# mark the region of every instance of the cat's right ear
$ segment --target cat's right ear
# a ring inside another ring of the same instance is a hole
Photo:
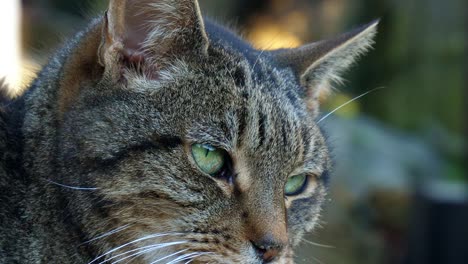
[[[158,72],[173,60],[175,56],[181,57],[186,53],[202,55],[207,54],[208,41],[199,7],[196,0],[110,0],[108,10],[103,20],[102,41],[99,50],[99,62],[105,68],[105,72],[116,78],[123,78],[119,75],[125,74],[125,70],[130,67],[137,68],[140,73],[144,74],[149,78],[157,78]]]

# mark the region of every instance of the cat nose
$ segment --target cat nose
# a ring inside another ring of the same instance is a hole
[[[276,259],[276,258],[280,253],[283,248],[284,248],[285,244],[284,242],[277,240],[276,240],[270,235],[268,235],[256,241],[251,240],[251,242],[256,252],[258,257],[264,262],[262,263],[269,263]]]

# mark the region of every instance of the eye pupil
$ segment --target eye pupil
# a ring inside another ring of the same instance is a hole
[[[192,156],[196,164],[201,171],[210,175],[215,175],[221,171],[224,166],[225,162],[225,154],[222,150],[206,144],[193,144],[192,147]]]
[[[300,175],[296,175],[289,177],[287,181],[284,189],[285,195],[290,196],[296,195],[304,191],[305,187],[307,184],[307,175],[305,174],[298,174]]]

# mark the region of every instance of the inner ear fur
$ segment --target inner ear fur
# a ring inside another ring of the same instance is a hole
[[[151,65],[150,72],[170,62],[175,55],[179,57],[188,52],[201,55],[206,54],[208,46],[208,41],[197,0],[111,0],[104,20],[103,39],[100,50],[100,62],[107,69],[112,69],[116,64],[116,59],[120,60],[123,64],[127,63],[134,64],[143,69]],[[117,70],[115,74],[121,74]],[[124,67],[129,65],[120,65]]]
[[[361,55],[368,51],[374,42],[373,39],[376,33],[377,26],[379,21],[377,20],[334,38],[320,41],[309,44],[293,49],[285,49],[277,50],[272,52],[275,59],[279,66],[284,67],[291,68],[296,75],[301,84],[306,90],[308,105],[311,110],[315,115],[318,111],[319,96],[330,92],[332,82],[336,82],[341,83],[340,74],[351,66],[354,61]]]

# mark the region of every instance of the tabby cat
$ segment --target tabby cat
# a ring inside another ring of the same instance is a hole
[[[111,0],[106,13],[94,21],[53,56],[24,95],[13,101],[3,101],[0,117],[0,263],[293,263],[293,247],[299,244],[304,233],[312,230],[317,223],[326,188],[325,184],[331,164],[323,135],[317,124],[318,96],[329,89],[329,84],[361,54],[369,48],[376,31],[377,21],[337,37],[296,48],[267,51],[256,50],[230,31],[201,17],[197,0]]]

